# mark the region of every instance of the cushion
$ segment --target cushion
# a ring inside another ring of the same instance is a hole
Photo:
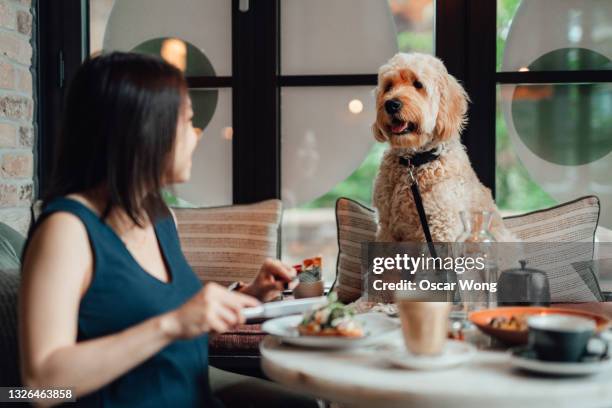
[[[593,196],[587,196],[557,206],[520,215],[503,218],[505,225],[519,238],[525,242],[594,242],[595,232],[597,227],[600,209],[598,197]]]
[[[348,303],[355,301],[361,296],[362,288],[361,255],[361,242],[371,242],[375,240],[377,225],[376,214],[373,210],[353,200],[346,198],[339,198],[336,203],[337,238],[339,250],[337,260],[337,276],[334,286],[338,294],[338,298],[341,302]]]
[[[504,222],[521,240],[532,244],[524,245],[525,257],[530,267],[544,270],[547,274],[551,288],[551,302],[591,302],[604,300],[592,264],[595,236],[600,212],[599,199],[593,196],[587,196],[550,208],[505,218]],[[537,245],[532,243],[542,243]]]
[[[537,257],[541,252],[526,253],[526,257],[531,267],[548,270],[551,287],[552,302],[582,302],[599,300],[598,290],[593,290],[594,284],[590,276],[585,277],[586,269],[573,267],[569,261],[578,262],[589,262],[592,258],[592,247],[588,245],[572,246],[580,253],[572,252],[571,258],[565,259],[570,252],[564,250],[574,243],[593,243],[599,215],[599,201],[597,197],[587,196],[550,208],[505,218],[504,223],[517,237],[526,242],[567,243],[566,245],[549,245],[547,249],[547,257]],[[361,268],[361,243],[374,241],[377,226],[375,211],[353,200],[346,198],[338,198],[336,205],[337,229],[339,248],[336,283],[339,300],[345,303],[353,302],[361,296],[362,281]],[[566,267],[549,271],[563,261]],[[526,246],[529,252],[530,247],[541,251],[542,247]]]
[[[183,252],[188,262],[202,282],[216,282],[226,286],[236,281],[251,281],[256,275],[266,257],[277,257],[278,232],[282,211],[282,204],[280,200],[269,200],[253,204],[194,209],[178,208],[173,209],[177,219],[179,235]]]

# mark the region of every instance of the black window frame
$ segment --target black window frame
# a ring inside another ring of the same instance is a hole
[[[281,131],[280,92],[282,87],[349,86],[376,85],[377,73],[350,75],[283,75],[280,71],[280,25],[282,0],[250,0],[248,12],[240,11],[239,0],[232,0],[232,76],[188,78],[189,86],[195,88],[232,88],[233,145],[232,149],[233,189],[233,204],[249,203],[271,198],[281,198]],[[499,84],[580,83],[612,82],[612,71],[554,71],[496,72],[497,0],[435,0],[435,54],[444,61],[449,71],[462,82],[471,99],[468,124],[462,136],[474,168],[481,181],[495,193],[495,147],[496,91]],[[50,168],[52,151],[61,111],[65,85],[80,63],[88,54],[88,0],[38,0],[39,91],[39,103],[38,180],[43,187]]]
[[[282,87],[345,86],[376,85],[377,77],[376,73],[355,75],[280,75],[280,14],[281,0],[250,0],[248,12],[240,11],[239,0],[232,0],[232,76],[215,77],[201,76],[188,78],[189,88],[232,88],[232,113],[233,135],[232,142],[233,204],[250,203],[272,198],[281,198],[281,157],[280,92]],[[40,0],[38,4],[42,30],[38,45],[46,47],[46,53],[40,58],[39,71],[47,73],[41,81],[41,101],[53,101],[53,110],[40,121],[40,128],[46,130],[39,135],[44,142],[40,144],[38,175],[43,189],[51,166],[52,152],[61,114],[61,106],[66,85],[81,61],[89,55],[88,10],[88,0]],[[57,66],[57,54],[64,57],[63,73],[48,67]],[[76,16],[69,21],[58,21],[58,15],[66,14]],[[61,7],[54,9],[49,5],[61,2]],[[61,76],[65,79],[61,83],[56,79]],[[70,31],[65,30],[65,26],[70,26]],[[77,44],[76,37],[82,40]]]
[[[36,41],[37,62],[36,113],[38,134],[36,144],[36,196],[38,197],[46,185],[52,166],[53,155],[60,126],[64,102],[64,92],[68,82],[87,54],[86,44],[88,44],[88,19],[83,18],[88,14],[88,2],[84,0],[40,0],[35,3],[37,32]]]
[[[436,54],[443,59],[451,73],[461,79],[472,100],[469,116],[469,123],[463,135],[463,140],[473,165],[481,181],[495,193],[496,176],[495,133],[496,117],[496,97],[497,87],[501,85],[612,83],[612,70],[575,70],[511,71],[497,71],[496,50],[497,28],[497,0],[436,0]]]
[[[496,34],[496,8],[497,0],[436,0],[435,24],[436,28],[435,48],[437,56],[442,59],[450,73],[460,80],[471,99],[468,112],[468,123],[462,135],[462,139],[474,169],[483,184],[495,194],[495,106]]]

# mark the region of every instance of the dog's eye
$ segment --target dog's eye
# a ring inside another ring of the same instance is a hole
[[[384,91],[385,93],[389,92],[392,88],[394,83],[390,82],[388,83],[384,86]]]
[[[421,89],[423,88],[423,84],[420,81],[416,80],[413,83],[414,87],[417,89]]]

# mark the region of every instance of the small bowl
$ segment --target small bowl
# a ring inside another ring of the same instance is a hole
[[[293,290],[293,294],[296,299],[322,296],[324,293],[324,281],[322,280],[312,282],[300,282]]]
[[[509,345],[522,345],[527,343],[528,335],[528,330],[524,330],[520,331],[495,328],[489,325],[491,321],[494,317],[502,317],[509,318],[513,316],[524,315],[526,319],[529,316],[555,314],[584,317],[591,319],[596,323],[598,331],[602,331],[609,327],[611,323],[610,319],[598,314],[585,311],[571,309],[527,306],[522,307],[519,306],[515,307],[502,307],[471,312],[468,319],[483,332]]]

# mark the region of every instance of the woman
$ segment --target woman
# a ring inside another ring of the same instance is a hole
[[[25,385],[36,387],[72,387],[81,406],[218,406],[209,386],[207,349],[209,333],[221,333],[244,321],[240,311],[271,297],[295,276],[295,271],[276,260],[266,261],[254,281],[234,293],[212,282],[202,286],[181,253],[175,222],[159,193],[163,186],[186,181],[190,178],[191,158],[198,138],[191,122],[193,114],[185,80],[178,69],[158,59],[134,54],[114,53],[87,60],[76,74],[68,94],[63,129],[55,160],[56,165],[44,201],[42,214],[30,232],[24,253],[20,302],[20,334],[23,381]]]

